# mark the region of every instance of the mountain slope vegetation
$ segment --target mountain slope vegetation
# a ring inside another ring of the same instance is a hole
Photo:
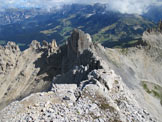
[[[67,38],[73,28],[78,28],[82,30],[91,34],[94,41],[101,42],[104,46],[109,47],[126,47],[130,46],[135,45],[141,40],[142,33],[147,29],[145,28],[150,28],[154,26],[154,23],[150,22],[151,21],[146,20],[140,16],[136,15],[122,14],[117,12],[109,11],[107,10],[106,6],[100,4],[90,5],[82,5],[75,4],[71,5],[67,5],[63,7],[64,8],[47,14],[38,15],[17,23],[5,25],[1,26],[0,33],[0,38],[1,42],[11,41],[15,42],[23,48],[26,48],[30,44],[32,40],[36,40],[40,41],[47,40],[48,42],[53,39],[57,39],[58,44],[62,44]]]

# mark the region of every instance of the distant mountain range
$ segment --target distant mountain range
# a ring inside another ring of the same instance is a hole
[[[143,17],[149,19],[151,21],[155,22],[155,23],[159,22],[162,18],[162,5],[158,5],[160,6],[150,6],[148,12],[143,14]]]
[[[16,22],[20,22],[28,19],[34,17],[38,15],[46,14],[47,12],[41,9],[37,8],[31,8],[29,9],[25,8],[27,9],[23,8],[25,9],[21,8],[23,9],[11,8],[9,9],[5,9],[4,11],[0,11],[0,25],[4,25],[16,23]]]
[[[41,11],[40,9],[22,10],[7,10],[4,14],[0,16],[0,44],[4,44],[8,41],[14,41],[23,49],[27,47],[31,42],[33,40],[43,41],[44,40],[51,41],[52,39],[56,39],[57,43],[60,44],[64,43],[70,33],[74,28],[78,28],[82,30],[91,34],[94,41],[101,42],[104,46],[109,47],[126,47],[133,46],[137,44],[141,43],[141,37],[143,32],[148,28],[155,26],[154,22],[149,21],[147,14],[143,15],[143,17],[138,15],[122,14],[118,12],[107,11],[106,6],[101,4],[89,5],[84,5],[75,4],[71,5],[67,5],[62,8],[64,9],[56,10],[49,12]]]

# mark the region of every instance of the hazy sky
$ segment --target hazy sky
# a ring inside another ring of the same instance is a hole
[[[108,4],[111,9],[119,11],[123,13],[136,13],[140,14],[146,11],[149,6],[153,4],[162,4],[162,0],[0,0],[0,9],[3,10],[1,9],[8,7],[6,8],[15,7],[36,7],[49,8],[47,9],[54,7],[59,7],[59,6],[64,4],[79,3],[89,4],[98,3],[103,3]],[[160,1],[161,1],[161,2],[157,2]]]

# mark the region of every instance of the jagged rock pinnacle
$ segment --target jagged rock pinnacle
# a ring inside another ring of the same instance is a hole
[[[56,41],[57,40],[52,40],[52,42],[51,46],[54,50],[54,48],[58,48]]]
[[[42,43],[42,47],[44,48],[48,48],[49,45],[47,41],[45,40],[43,40]]]
[[[162,21],[160,19],[159,26],[159,31],[162,31]]]
[[[51,46],[49,47],[51,47],[51,51],[52,53],[56,52],[56,51],[58,48],[56,41],[57,40],[52,40]]]
[[[83,53],[83,51],[90,48],[90,45],[92,45],[92,40],[89,34],[85,33],[82,31],[78,29],[74,29],[72,34],[70,38],[68,40],[68,56],[74,55],[77,56]]]
[[[39,44],[41,43],[36,40],[33,40],[31,44],[30,45],[31,48],[36,49],[40,49],[41,45]]]
[[[19,46],[18,48],[18,44],[17,46],[15,42],[8,42],[6,46],[5,47],[10,50],[15,51],[20,51]]]

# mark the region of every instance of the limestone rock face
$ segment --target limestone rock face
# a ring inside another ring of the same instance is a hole
[[[45,40],[43,40],[42,45],[43,48],[48,48],[49,45],[47,41]]]
[[[48,50],[48,56],[49,56],[54,53],[57,53],[57,51],[59,48],[57,45],[56,40],[52,40],[52,42],[50,43],[46,42],[48,41],[43,40],[41,49]]]
[[[143,41],[144,41],[150,46],[155,48],[162,49],[162,33],[158,31],[156,31],[146,32],[148,31],[144,32],[143,37],[142,36]]]
[[[70,38],[68,40],[68,55],[69,57],[73,56],[77,56],[76,57],[83,53],[84,50],[89,49],[92,44],[92,40],[89,34],[85,34],[83,31],[76,29],[74,29],[72,34]]]
[[[57,51],[58,50],[58,46],[57,45],[56,40],[52,40],[52,42],[50,48],[50,52],[53,53]]]
[[[6,74],[12,69],[16,66],[17,57],[20,55],[20,50],[18,46],[14,43],[12,42],[8,42],[6,46],[4,47],[1,46],[0,49],[0,73],[2,74]]]
[[[57,40],[52,40],[51,47],[54,49],[58,48],[56,41]]]
[[[11,77],[5,78],[9,75],[0,75],[5,80],[1,80],[0,93],[1,94],[0,103],[9,102],[10,104],[0,111],[0,120],[5,121],[10,121],[14,122],[21,121],[54,121],[59,122],[78,121],[93,122],[91,121],[100,122],[112,122],[117,121],[126,122],[126,121],[130,122],[134,121],[141,122],[157,121],[157,118],[153,116],[137,101],[126,83],[124,78],[116,73],[116,69],[111,63],[110,57],[106,53],[107,50],[99,44],[95,44],[93,43],[89,34],[85,34],[83,31],[75,29],[68,41],[68,43],[58,48],[56,43],[54,40],[51,44],[46,42],[41,46],[37,41],[33,41],[29,49],[28,49],[23,52],[17,51],[15,60],[16,64],[12,71],[9,72]],[[19,101],[11,102],[17,98]],[[53,54],[52,49],[56,49]]]
[[[80,30],[76,29],[74,29],[72,34],[70,38],[68,38],[68,40],[66,44],[61,48],[61,54],[63,58],[62,59],[62,71],[63,73],[66,72],[72,68],[74,67],[72,66],[83,64],[83,65],[91,60],[92,61],[94,57],[92,56],[93,54],[89,51],[92,50],[94,47],[94,43],[93,45],[92,40],[89,34],[87,34]]]
[[[33,40],[31,44],[30,43],[30,47],[36,50],[36,49],[40,49],[41,45],[39,44],[41,43],[36,40]]]
[[[149,55],[155,59],[153,60],[159,61],[157,62],[161,62],[162,60],[161,54],[162,52],[162,30],[160,30],[160,27],[156,28],[158,29],[153,29],[150,31],[146,31],[144,32],[142,38],[143,40],[147,45],[146,49],[147,48],[148,55]],[[160,22],[159,26],[162,24],[162,22]]]
[[[7,46],[2,47],[1,45],[0,50],[0,110],[11,102],[18,99],[21,99],[30,94],[36,92],[44,91],[48,90],[51,86],[52,82],[51,81],[53,77],[58,71],[53,71],[53,67],[56,67],[54,66],[49,66],[52,64],[49,64],[47,59],[48,55],[48,47],[44,48],[44,46],[41,47],[40,43],[38,41],[34,40],[31,44],[29,48],[22,52],[21,52],[19,48],[16,44],[12,42],[8,42]]]

